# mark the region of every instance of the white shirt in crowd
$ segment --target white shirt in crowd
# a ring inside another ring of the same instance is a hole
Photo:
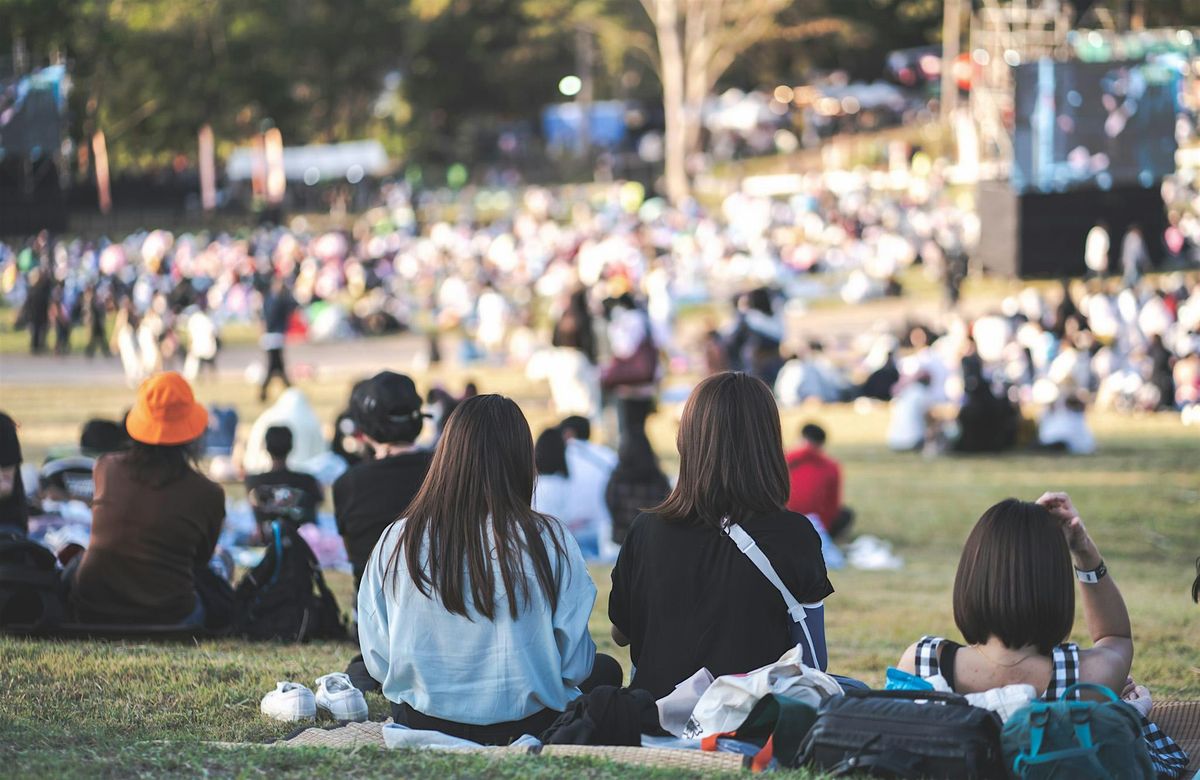
[[[1046,411],[1039,422],[1038,435],[1039,443],[1046,446],[1061,444],[1066,446],[1068,452],[1074,454],[1090,454],[1096,451],[1095,439],[1087,424],[1084,412],[1068,409],[1062,401],[1058,401]]]
[[[607,486],[617,462],[617,454],[607,447],[578,439],[570,439],[566,447],[566,459],[572,489],[573,516],[593,530],[597,536],[600,560],[613,561],[619,549],[612,540],[612,520],[605,496]]]
[[[1110,238],[1106,229],[1100,225],[1096,225],[1088,233],[1085,245],[1085,262],[1089,270],[1097,274],[1102,274],[1107,271],[1109,262]]]
[[[930,388],[919,382],[914,381],[905,386],[891,402],[891,416],[887,433],[887,443],[889,448],[895,451],[907,451],[915,449],[924,443],[927,424],[927,416],[934,404],[934,398]]]

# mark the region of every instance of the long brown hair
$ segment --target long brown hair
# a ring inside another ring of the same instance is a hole
[[[690,522],[719,527],[725,517],[737,518],[775,512],[785,508],[790,488],[782,441],[780,418],[772,392],[761,380],[740,372],[724,372],[708,377],[697,386],[685,404],[677,437],[680,466],[678,482],[666,500],[650,511],[669,521]]]
[[[528,604],[530,584],[524,555],[530,558],[539,589],[556,608],[559,588],[544,537],[549,535],[557,558],[565,556],[561,527],[555,520],[530,508],[535,479],[533,442],[528,422],[515,402],[500,395],[480,395],[461,402],[448,419],[424,482],[404,514],[397,544],[385,568],[385,579],[400,577],[402,559],[415,586],[426,596],[438,598],[449,612],[469,617],[467,595],[476,612],[493,621],[496,614],[495,569],[498,564],[510,615],[516,619],[520,604]]]
[[[956,624],[968,644],[983,644],[994,634],[1011,650],[1034,645],[1042,655],[1049,655],[1054,647],[1068,639],[1075,618],[1075,588],[1070,553],[1059,524],[1043,506],[1014,499],[1007,499],[991,507],[981,516],[964,545],[956,575],[953,592],[953,611]]]

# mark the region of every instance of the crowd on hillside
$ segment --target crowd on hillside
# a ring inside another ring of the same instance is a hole
[[[332,486],[333,514],[353,566],[359,653],[343,671],[320,677],[317,692],[289,680],[264,697],[261,711],[280,720],[312,719],[319,705],[345,721],[367,719],[366,694],[382,693],[408,744],[507,745],[518,738],[589,744],[643,745],[643,733],[669,739],[717,733],[714,722],[747,714],[721,696],[727,680],[758,674],[790,679],[788,691],[819,704],[866,685],[831,673],[825,612],[838,610],[823,547],[824,533],[843,534],[852,518],[842,503],[839,467],[822,452],[826,432],[806,425],[801,449],[786,455],[777,404],[769,386],[748,373],[723,371],[706,378],[690,393],[679,422],[677,480],[667,481],[627,420],[617,456],[590,443],[586,420],[573,417],[535,437],[518,405],[504,396],[473,393],[440,410],[433,450],[417,445],[431,413],[410,377],[385,371],[356,385],[349,400],[347,433],[358,445]],[[45,631],[80,622],[133,632],[151,630],[235,633],[250,638],[346,638],[346,625],[299,528],[309,523],[323,497],[320,482],[288,465],[300,437],[285,424],[269,425],[263,435],[269,465],[246,479],[266,556],[232,588],[230,562],[217,546],[225,519],[223,489],[197,470],[197,452],[211,418],[180,374],[167,371],[144,381],[123,424],[89,425],[84,444],[110,449],[87,468],[79,461],[39,481],[34,497],[40,501],[79,495],[91,506],[90,534],[54,552],[23,538],[28,508],[15,421],[0,415],[0,551],[7,563],[0,582],[0,623]],[[1189,757],[1150,719],[1151,693],[1129,677],[1134,648],[1131,614],[1073,500],[1049,491],[1033,502],[1009,499],[986,509],[967,537],[954,586],[954,619],[965,643],[925,635],[903,652],[887,674],[888,689],[913,691],[918,698],[958,692],[996,723],[1039,719],[1037,701],[1067,697],[1078,682],[1101,686],[1120,701],[1128,738],[1107,759],[1138,767],[1139,777],[1179,778]],[[597,593],[570,519],[600,497],[555,481],[610,462],[603,500],[612,512],[605,540],[617,548],[607,612],[614,642],[630,648],[630,681],[616,660],[597,651],[589,626]],[[912,727],[930,711],[918,709],[892,717],[875,712],[872,728],[884,733],[902,721],[917,755],[924,747]],[[1092,642],[1089,648],[1070,642],[1078,597]],[[1003,751],[1036,758],[1040,747],[1005,737]],[[691,720],[665,717],[684,698]],[[1069,768],[1077,753],[1046,758]]]

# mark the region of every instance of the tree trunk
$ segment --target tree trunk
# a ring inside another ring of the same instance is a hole
[[[686,166],[688,151],[688,124],[683,56],[679,32],[679,19],[677,6],[674,0],[660,0],[656,5],[655,23],[661,61],[661,76],[665,124],[665,183],[668,199],[677,206],[689,197],[691,189]]]

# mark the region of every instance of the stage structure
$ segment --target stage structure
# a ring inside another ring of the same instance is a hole
[[[1083,249],[1088,230],[1103,221],[1111,237],[1110,269],[1118,270],[1121,240],[1128,229],[1140,228],[1156,261],[1162,254],[1161,238],[1166,222],[1160,191],[1162,179],[1175,172],[1175,121],[1200,54],[1194,34],[1187,30],[1140,30],[1138,7],[1130,2],[1091,3],[1083,0],[1076,6],[1054,0],[984,0],[971,20],[970,47],[976,70],[971,93],[971,113],[978,125],[981,163],[996,179],[979,184],[978,200],[983,229],[977,259],[988,271],[1009,276],[1063,276],[1083,273]]]

